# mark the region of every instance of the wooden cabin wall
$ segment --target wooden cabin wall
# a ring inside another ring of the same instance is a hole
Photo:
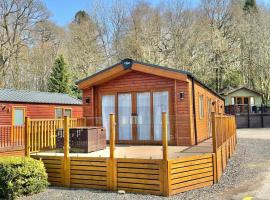
[[[190,124],[189,95],[188,86],[188,82],[178,81],[171,79],[149,74],[135,71],[132,71],[100,85],[83,90],[83,101],[84,115],[87,119],[87,125],[93,125],[93,121],[91,120],[94,116],[99,119],[101,116],[101,96],[105,94],[114,94],[122,92],[139,92],[148,91],[169,90],[170,121],[171,119],[171,144],[178,145],[190,145],[192,140],[190,133],[191,129]],[[180,100],[178,93],[182,91],[186,94],[184,99]],[[90,98],[90,101],[87,105],[86,98]]]
[[[83,109],[81,105],[65,105],[45,104],[39,104],[19,103],[12,103],[0,102],[1,105],[5,105],[6,107],[4,110],[0,109],[0,125],[12,125],[12,108],[15,107],[25,107],[26,111],[26,116],[35,119],[54,119],[55,117],[55,108],[59,107],[64,108],[71,108],[72,110],[72,117],[75,118],[79,118],[83,117]]]
[[[224,113],[224,102],[221,98],[216,95],[215,95],[199,83],[195,82],[195,100],[196,114],[197,134],[197,141],[200,142],[204,140],[209,138],[209,133],[210,135],[211,129],[210,130],[209,127],[208,123],[211,118],[210,119],[209,120],[209,116],[211,117],[211,111],[212,112],[220,113],[218,114]],[[204,113],[204,117],[200,120],[199,103],[199,99],[200,95],[203,95]],[[212,108],[210,113],[208,110],[208,100],[210,100],[215,103],[211,106]]]

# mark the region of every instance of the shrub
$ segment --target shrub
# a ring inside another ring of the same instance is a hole
[[[0,159],[0,198],[10,199],[14,199],[19,196],[32,194],[40,192],[45,189],[48,185],[47,176],[44,164],[40,161],[30,158],[24,157],[26,158],[20,157],[4,157]]]

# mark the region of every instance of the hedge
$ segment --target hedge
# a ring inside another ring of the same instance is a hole
[[[32,194],[42,192],[48,185],[48,180],[47,182],[48,177],[43,163],[40,161],[31,158],[25,157],[4,157],[0,159],[0,198],[10,199],[14,199],[19,196]]]

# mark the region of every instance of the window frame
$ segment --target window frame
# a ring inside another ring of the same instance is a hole
[[[65,115],[65,111],[68,110],[70,110],[71,113],[70,118],[72,118],[72,108],[68,107],[55,107],[55,119],[63,119]],[[58,109],[59,109],[63,110],[60,112],[62,113],[61,117],[57,118],[56,110]]]
[[[204,119],[204,95],[200,94],[199,95],[199,116],[200,120]]]
[[[24,106],[13,106],[12,109],[12,126],[23,126],[25,123],[26,111],[26,107]],[[23,125],[16,125],[14,124],[15,120],[14,122],[15,118],[15,111],[16,109],[21,110],[23,110]]]

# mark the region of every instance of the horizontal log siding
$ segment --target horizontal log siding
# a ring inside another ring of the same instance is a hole
[[[194,144],[193,139],[193,134],[191,134],[191,124],[193,124],[192,120],[190,117],[190,105],[192,108],[192,99],[190,99],[190,95],[189,95],[191,91],[189,89],[189,82],[186,82],[176,81],[176,116],[175,118],[177,127],[176,138],[176,144],[184,146],[188,145],[192,145]],[[180,92],[184,92],[184,99],[181,100],[179,96]]]
[[[93,125],[91,120],[94,115],[97,119],[101,117],[101,109],[99,103],[100,99],[100,95],[105,94],[110,94],[120,92],[139,92],[161,90],[170,90],[170,107],[171,113],[169,113],[171,117],[171,123],[175,122],[175,111],[174,107],[175,101],[175,94],[174,92],[175,82],[173,79],[165,78],[136,71],[132,71],[100,85],[94,87],[94,98],[93,96],[92,87],[87,89],[83,90],[83,104],[84,115],[87,119],[87,125]],[[185,118],[188,114],[188,105],[184,105],[189,102],[186,100],[183,102],[179,102],[178,110],[183,109],[183,111],[180,111],[177,115],[181,117],[177,121],[178,130],[181,130],[176,138],[174,129],[175,129],[174,124],[171,125],[171,140],[173,144],[188,144],[182,140],[182,133],[184,137],[188,137],[189,133],[189,125]],[[177,81],[178,90],[182,90],[187,91],[187,83],[185,82]],[[91,100],[89,104],[84,103],[86,98],[90,98]],[[184,140],[190,140],[189,138]],[[176,98],[178,98],[177,94]]]
[[[54,119],[55,117],[55,108],[57,107],[70,108],[72,109],[72,118],[82,118],[83,114],[83,109],[81,105],[65,105],[45,104],[30,104],[14,103],[10,103],[0,102],[0,104],[2,104],[6,106],[7,107],[3,110],[4,111],[0,110],[0,125],[12,125],[12,108],[15,107],[25,107],[26,111],[26,116],[31,118],[32,119]]]

